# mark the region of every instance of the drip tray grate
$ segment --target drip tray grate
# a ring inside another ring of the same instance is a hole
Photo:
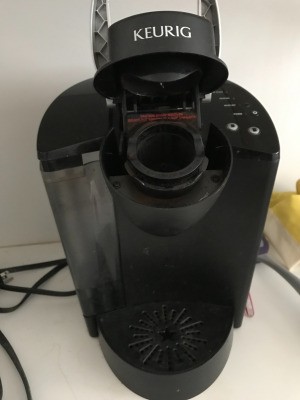
[[[156,372],[176,372],[188,370],[203,364],[215,355],[223,345],[227,339],[232,327],[232,311],[230,307],[201,303],[175,303],[165,302],[148,304],[119,310],[103,315],[100,319],[100,330],[105,340],[109,345],[121,358],[140,369]]]
[[[207,345],[208,339],[203,336],[202,326],[204,324],[202,320],[194,320],[187,308],[169,308],[164,304],[160,309],[156,309],[152,312],[143,310],[136,324],[128,326],[132,334],[133,341],[129,344],[129,348],[135,352],[141,363],[151,365],[156,368],[170,371],[178,369],[183,364],[192,364],[198,361],[198,353],[203,351],[203,347]]]

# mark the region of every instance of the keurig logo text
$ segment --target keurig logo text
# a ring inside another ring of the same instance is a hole
[[[188,38],[188,39],[192,37],[191,29],[190,27],[170,26],[162,26],[158,27],[149,27],[143,28],[136,30],[134,30],[134,41],[151,39],[155,38],[168,37],[179,37]]]

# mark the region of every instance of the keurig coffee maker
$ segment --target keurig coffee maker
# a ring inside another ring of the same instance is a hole
[[[95,59],[99,68],[94,78],[77,84],[64,92],[52,103],[41,122],[37,146],[43,178],[90,336],[99,336],[102,351],[111,369],[126,386],[139,395],[152,400],[182,400],[196,396],[212,384],[224,367],[229,355],[232,342],[233,329],[241,326],[265,219],[279,159],[279,144],[273,123],[262,105],[243,88],[227,80],[228,72],[226,65],[218,58],[219,44],[217,17],[216,2],[203,1],[202,7],[209,5],[210,13],[200,13],[199,2],[189,1],[185,7],[196,6],[185,12],[169,7],[155,12],[146,8],[144,14],[133,13],[117,20],[112,17],[116,0],[95,2],[94,17]],[[109,20],[105,17],[110,5]]]

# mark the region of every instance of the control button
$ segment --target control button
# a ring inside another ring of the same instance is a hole
[[[256,135],[254,136],[260,135],[261,132],[259,128],[257,127],[250,127],[248,130],[248,132],[252,135]]]
[[[239,127],[236,123],[230,123],[226,125],[227,129],[233,132],[234,132],[238,131]]]
[[[257,110],[253,110],[252,113],[253,116],[259,116],[259,112]]]

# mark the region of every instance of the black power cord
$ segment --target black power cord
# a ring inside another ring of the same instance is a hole
[[[32,400],[32,398],[29,384],[26,375],[20,362],[13,348],[8,340],[2,332],[1,330],[0,333],[0,343],[7,353],[15,366],[21,378],[25,388],[26,395],[28,400]],[[3,395],[3,389],[1,379],[0,377],[0,399],[2,399]]]
[[[59,260],[23,266],[19,266],[2,269],[0,269],[0,290],[11,291],[9,292],[25,293],[25,295],[20,302],[15,305],[10,307],[0,308],[0,313],[10,313],[17,310],[20,307],[27,301],[32,294],[40,295],[62,297],[72,296],[76,294],[76,291],[58,291],[39,289],[39,287],[50,279],[67,266],[67,260],[63,259]],[[48,272],[41,278],[30,288],[18,286],[10,285],[5,282],[9,279],[11,273],[34,270],[50,267],[53,266],[54,268]],[[11,359],[17,370],[23,382],[28,400],[32,400],[29,384],[26,375],[18,358],[13,348],[4,334],[0,330],[0,344],[5,350]],[[3,388],[1,378],[0,379],[0,400],[3,398]]]
[[[25,293],[25,295],[19,303],[12,307],[0,308],[0,313],[10,313],[16,310],[25,303],[32,294],[44,295],[48,296],[61,297],[73,296],[77,293],[74,291],[70,291],[64,292],[49,290],[42,289],[38,289],[39,287],[50,279],[68,265],[65,259],[59,260],[37,264],[33,264],[25,266],[12,267],[3,269],[0,269],[0,289],[12,292]],[[35,270],[48,267],[50,266],[56,266],[41,278],[30,288],[23,287],[19,286],[10,285],[4,282],[11,273],[15,273],[25,271]]]

